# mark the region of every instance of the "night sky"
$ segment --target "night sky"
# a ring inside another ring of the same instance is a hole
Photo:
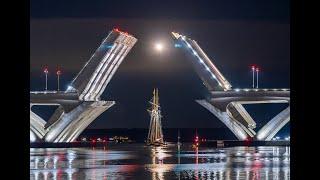
[[[42,69],[46,64],[49,68],[49,89],[56,90],[56,80],[55,71],[58,66],[63,70],[61,86],[65,89],[72,79],[91,56],[104,38],[112,28],[116,27],[133,35],[139,40],[125,59],[107,87],[102,99],[116,101],[116,105],[110,108],[91,124],[88,128],[148,128],[149,116],[147,112],[148,102],[151,98],[153,88],[158,87],[162,109],[164,127],[204,127],[208,128],[225,127],[220,121],[193,100],[208,97],[208,92],[186,59],[186,54],[180,49],[174,48],[174,44],[169,32],[176,31],[195,39],[233,86],[241,88],[251,87],[251,77],[250,64],[256,64],[261,68],[259,88],[290,88],[290,32],[289,1],[207,1],[177,1],[173,3],[168,1],[131,1],[130,6],[126,5],[127,1],[107,1],[81,1],[77,3],[70,1],[37,1],[31,0],[30,47],[30,70],[31,90],[44,90],[45,81]],[[263,105],[253,106],[246,106],[253,117],[257,119],[258,128],[262,126],[265,122],[286,107],[283,105]],[[162,42],[165,46],[164,52],[160,53],[154,51],[153,46],[157,42]]]

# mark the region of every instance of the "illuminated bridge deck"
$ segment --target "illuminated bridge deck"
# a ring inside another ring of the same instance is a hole
[[[60,91],[30,91],[30,94],[65,94],[76,93],[74,92]]]
[[[216,107],[221,110],[225,110],[227,105],[232,102],[238,102],[241,104],[250,104],[271,103],[290,103],[290,90],[288,89],[232,89],[234,90],[222,91],[210,91],[211,95],[212,96],[208,99],[207,99],[210,103]]]
[[[282,88],[278,89],[280,88],[272,89],[267,89],[263,88],[265,89],[259,88],[261,89],[257,88],[245,88],[243,89],[237,88],[229,90],[226,91],[233,91],[237,92],[246,91],[246,92],[253,91],[257,91],[255,92],[260,91],[290,91],[290,89]]]

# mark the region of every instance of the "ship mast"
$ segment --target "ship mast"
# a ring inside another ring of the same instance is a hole
[[[148,136],[147,143],[151,145],[155,145],[162,144],[164,143],[163,138],[162,128],[161,121],[161,113],[159,101],[159,94],[158,89],[155,89],[154,88],[152,101],[148,102],[151,104],[151,109],[148,110],[149,113],[151,117],[150,122]]]

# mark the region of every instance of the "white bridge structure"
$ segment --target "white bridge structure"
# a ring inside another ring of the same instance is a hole
[[[211,94],[211,98],[195,101],[197,102],[213,114],[228,127],[239,140],[245,140],[249,138],[253,138],[259,140],[271,140],[279,130],[289,122],[290,118],[290,106],[289,106],[272,119],[257,132],[255,131],[256,123],[243,106],[243,104],[275,103],[286,103],[290,104],[290,89],[232,89],[231,85],[200,47],[196,41],[175,32],[172,32],[172,37],[188,52],[192,54],[193,58],[188,58],[199,76],[210,93]]]
[[[117,29],[113,29],[103,41],[99,47],[74,79],[66,91],[36,91],[30,92],[30,140],[36,141],[53,142],[71,142],[75,140],[85,128],[101,114],[116,103],[113,101],[107,101],[101,100],[101,96],[114,74],[123,60],[137,41],[137,39],[128,33],[122,32]],[[58,107],[47,122],[31,110],[33,105],[53,105]]]

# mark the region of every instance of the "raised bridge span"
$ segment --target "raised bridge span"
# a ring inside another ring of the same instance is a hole
[[[274,135],[290,120],[290,106],[289,106],[272,119],[263,127],[257,132],[255,131],[256,127],[256,123],[243,106],[243,104],[277,103],[290,103],[290,89],[285,88],[277,89],[246,89],[233,89],[231,84],[214,64],[214,63],[201,48],[197,42],[190,38],[176,32],[172,32],[171,34],[174,40],[181,45],[183,50],[190,56],[187,58],[194,68],[194,69],[210,93],[210,98],[196,101],[210,112],[214,114],[217,118],[227,126],[239,140],[245,140],[249,138],[254,138],[260,140],[271,140]]]
[[[71,142],[75,140],[85,128],[101,114],[116,103],[113,101],[105,101],[101,100],[101,96],[114,74],[126,56],[130,51],[137,41],[135,37],[127,33],[119,31],[118,29],[113,29],[103,40],[98,48],[95,52],[72,81],[70,85],[66,91],[30,91],[30,136],[34,138],[35,141],[56,142]],[[58,107],[48,121],[44,121],[41,117],[34,113],[31,109],[33,105],[58,105]]]

